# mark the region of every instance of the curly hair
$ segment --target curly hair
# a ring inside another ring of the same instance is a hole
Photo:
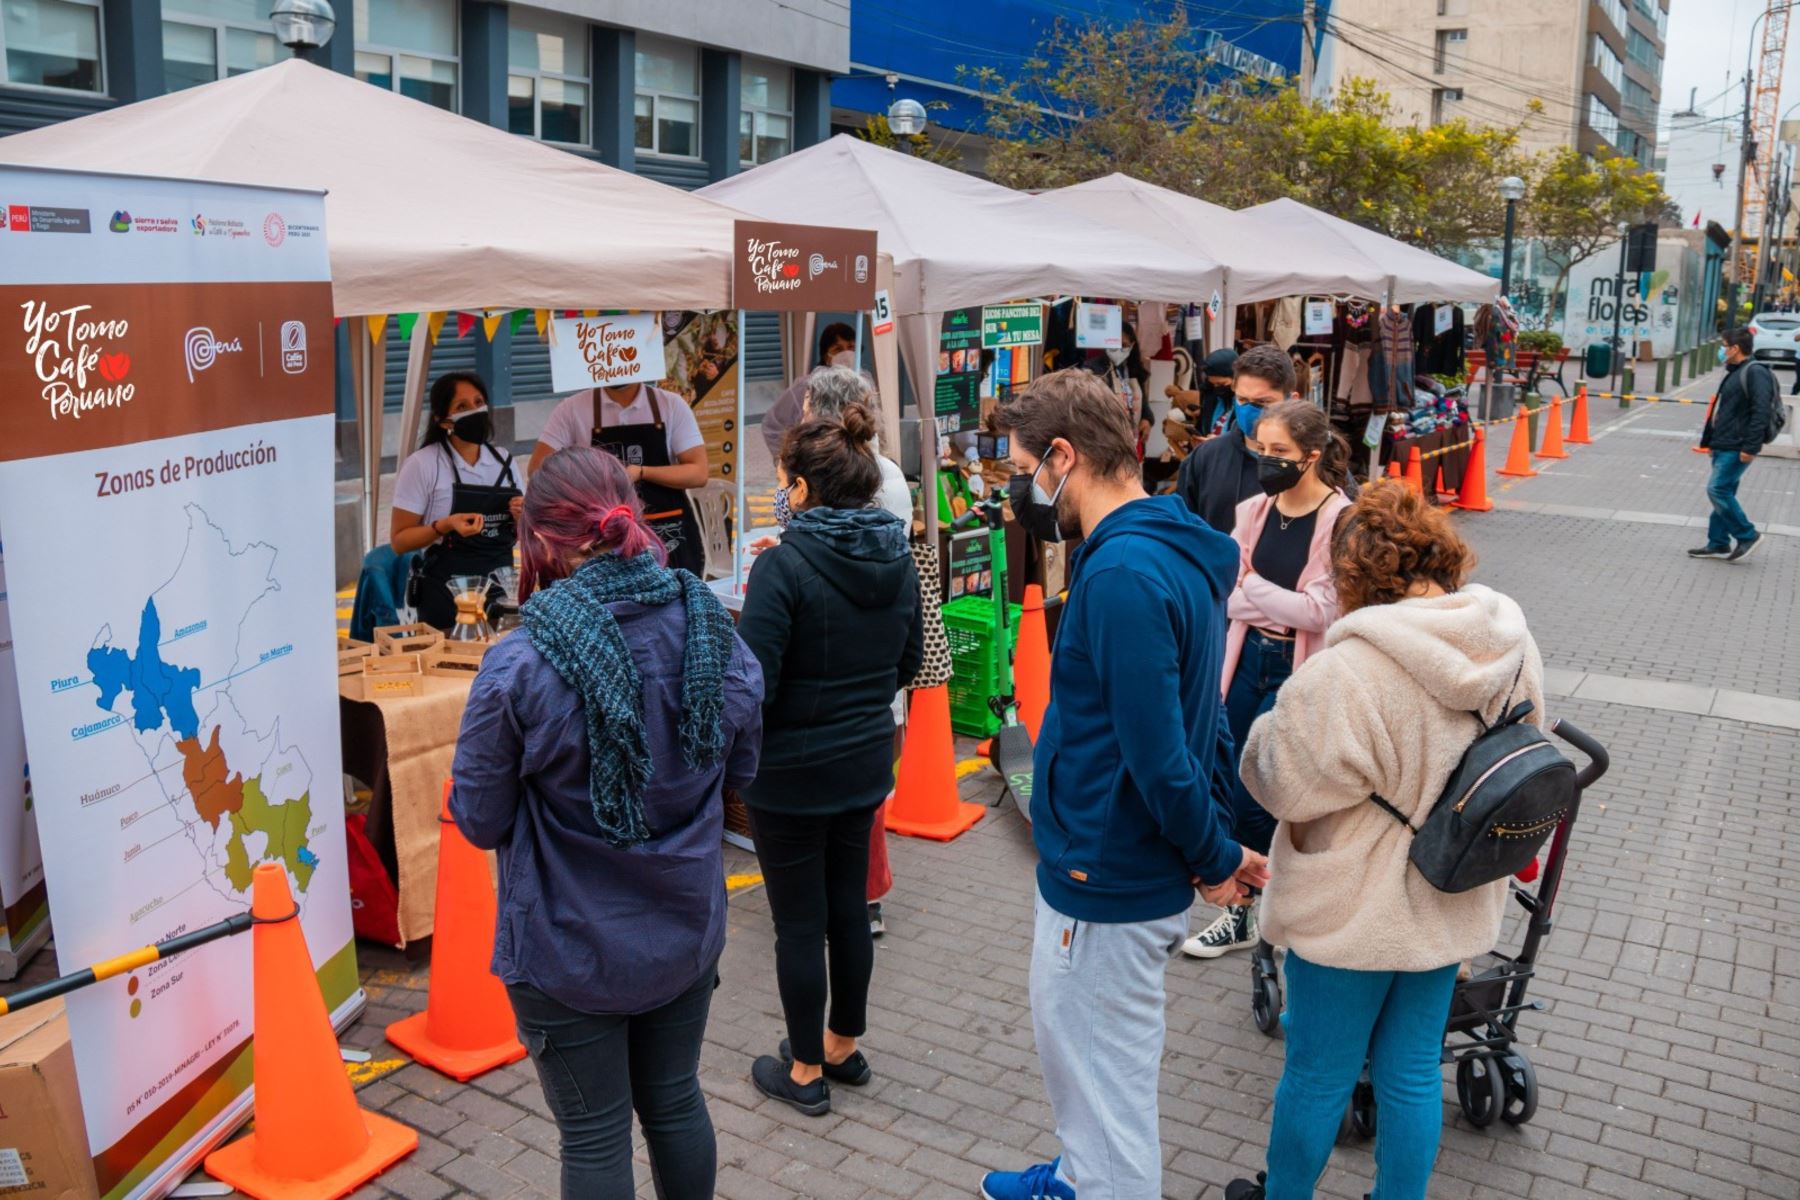
[[[1447,591],[1458,591],[1476,563],[1473,552],[1457,533],[1448,515],[1399,483],[1382,480],[1366,488],[1341,519],[1333,543],[1333,568],[1338,600],[1344,612],[1405,599],[1414,585],[1433,582]]]

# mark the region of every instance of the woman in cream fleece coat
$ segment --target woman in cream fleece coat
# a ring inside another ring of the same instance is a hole
[[[1375,1153],[1379,1200],[1423,1200],[1442,1131],[1439,1051],[1458,963],[1490,950],[1498,939],[1507,892],[1504,880],[1454,896],[1436,890],[1409,865],[1410,833],[1368,798],[1378,792],[1417,825],[1424,819],[1481,726],[1520,698],[1532,701],[1534,723],[1542,712],[1542,664],[1518,604],[1482,586],[1463,584],[1473,558],[1444,515],[1395,484],[1371,487],[1352,507],[1333,552],[1338,597],[1346,614],[1327,632],[1324,649],[1307,660],[1282,687],[1274,709],[1253,726],[1243,754],[1241,778],[1259,803],[1278,819],[1263,917],[1263,936],[1287,948],[1287,1063],[1277,1091],[1266,1182],[1231,1184],[1227,1200],[1294,1200],[1312,1195],[1359,1072],[1369,1062],[1380,1116]]]

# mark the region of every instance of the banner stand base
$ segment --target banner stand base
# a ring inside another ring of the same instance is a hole
[[[25,965],[49,940],[51,932],[50,922],[46,920],[41,922],[22,944],[5,951],[0,951],[0,981],[10,981],[16,978]]]

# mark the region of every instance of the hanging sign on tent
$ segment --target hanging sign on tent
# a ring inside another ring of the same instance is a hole
[[[988,350],[1041,344],[1043,340],[1043,306],[1036,302],[987,306],[982,309],[982,346]]]
[[[872,311],[871,335],[880,336],[893,332],[894,322],[889,293],[884,289],[875,291]]]
[[[662,324],[655,313],[558,319],[553,322],[550,355],[553,389],[562,392],[661,380],[666,373]]]
[[[980,416],[979,386],[981,377],[981,308],[954,309],[943,314],[935,384],[934,409],[940,434],[947,435],[974,428]]]
[[[1119,305],[1078,303],[1076,307],[1076,347],[1082,349],[1122,349],[1122,309]]]
[[[707,450],[710,473],[716,479],[733,479],[738,455],[738,399],[739,379],[737,311],[670,311],[660,314],[664,357],[668,373],[655,385],[682,396],[692,408]]]
[[[1452,305],[1446,304],[1438,304],[1434,310],[1434,334],[1440,336],[1450,332],[1453,326],[1454,309]]]
[[[64,964],[91,963],[246,911],[256,869],[272,863],[286,875],[327,1010],[346,1021],[362,1003],[352,931],[342,798],[333,560],[333,303],[322,195],[211,183],[0,169],[0,192],[11,205],[94,218],[95,233],[12,233],[0,261],[0,393],[10,398],[8,437],[0,442],[0,492],[14,658],[57,950]],[[233,937],[112,976],[66,997],[75,1069],[99,1194],[109,1200],[166,1195],[205,1151],[250,1114],[255,1030],[250,937]],[[221,245],[210,238],[117,236],[99,230],[110,212],[236,222],[264,233]]]
[[[1328,335],[1332,333],[1334,318],[1334,305],[1328,300],[1306,301],[1304,309],[1304,322],[1303,331],[1306,336]]]
[[[867,311],[874,305],[876,234],[870,231],[821,226],[739,220],[734,223],[734,297],[737,308],[759,311]]]

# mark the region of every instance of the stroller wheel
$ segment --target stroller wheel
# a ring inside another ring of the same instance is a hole
[[[1281,984],[1275,963],[1273,949],[1264,942],[1253,949],[1251,964],[1253,988],[1252,997],[1252,1014],[1258,1029],[1266,1035],[1273,1037],[1279,1034],[1282,1008]]]
[[[1369,1140],[1375,1137],[1377,1124],[1375,1095],[1371,1080],[1365,1072],[1353,1089],[1350,1105],[1349,1118],[1354,1133],[1362,1140]]]
[[[1522,1054],[1508,1053],[1499,1060],[1499,1071],[1504,1085],[1505,1099],[1499,1115],[1502,1121],[1513,1126],[1523,1125],[1533,1119],[1538,1103],[1538,1089],[1533,1066]]]
[[[1465,1118],[1476,1128],[1487,1128],[1507,1105],[1506,1087],[1501,1072],[1494,1059],[1483,1056],[1470,1056],[1459,1061],[1457,1069],[1456,1083],[1459,1102]]]

